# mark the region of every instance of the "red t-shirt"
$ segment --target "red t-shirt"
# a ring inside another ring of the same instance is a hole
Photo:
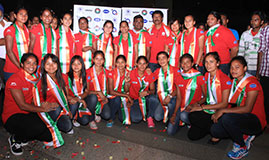
[[[75,34],[74,33],[75,41],[76,53],[74,54],[79,55],[82,57],[83,57],[82,54],[83,53],[82,50],[83,46],[86,41],[87,36],[88,38],[87,34],[83,34],[80,32]],[[95,35],[92,34],[92,44],[94,44],[96,40],[97,40]],[[87,44],[84,46],[89,46],[89,44]]]
[[[108,71],[107,77],[111,79],[113,79],[114,84],[113,85],[114,89],[115,88],[115,84],[117,80],[117,74],[118,76],[117,69],[118,68],[114,68],[112,71]],[[120,76],[120,78],[119,85],[117,91],[120,92],[121,92],[123,81],[125,79],[125,75],[124,75]]]
[[[39,65],[41,65],[42,54],[40,40],[41,37],[45,37],[44,36],[42,29],[42,25],[41,27],[42,24],[40,22],[40,24],[33,26],[31,30],[30,31],[31,33],[35,35],[35,42],[34,46],[33,53],[36,54],[39,60]],[[52,47],[51,49],[52,43],[52,36],[51,29],[49,28],[45,28],[46,35],[47,39],[47,53],[50,53],[55,54],[53,53],[52,52]],[[58,33],[57,35],[56,31],[55,34],[56,32],[56,37],[55,41],[56,41],[60,38]]]
[[[92,91],[96,91],[94,87],[94,84],[95,86],[93,79],[95,78],[91,76],[90,72],[91,72],[90,70],[94,68],[92,67],[86,70],[87,83],[89,84],[89,90]],[[109,71],[107,70],[105,70],[105,74],[103,70],[102,70],[97,76],[97,78],[101,88],[102,90],[103,82],[103,75],[107,76],[106,77],[107,79]],[[106,83],[105,85],[107,85]]]
[[[189,35],[187,35],[187,31],[185,32],[184,37],[184,54],[187,53],[189,53],[189,49],[192,42],[194,42],[194,36],[195,28],[193,28],[191,32],[190,34],[189,32]],[[196,38],[195,45],[195,49],[193,59],[194,57],[194,63],[195,63],[198,57],[199,49],[199,38],[204,35],[204,31],[200,29],[197,29],[196,32],[195,40]],[[183,43],[182,41],[181,43]],[[183,34],[182,35],[183,37]]]
[[[130,85],[129,92],[130,97],[134,99],[138,99],[139,97],[140,84],[139,81],[138,77],[141,77],[138,75],[138,71],[139,70],[135,69],[131,71],[130,76],[130,83],[129,81]],[[143,77],[145,77],[144,80],[146,82],[148,82],[148,86],[143,90],[146,91],[147,91],[150,84],[154,82],[153,75],[154,74],[147,74],[145,71]]]
[[[202,85],[206,86],[205,85],[205,80],[204,76],[198,76],[197,79],[197,87],[195,91],[195,93],[190,103],[190,105],[195,103],[201,100],[202,94]],[[182,100],[181,106],[184,107],[185,106],[182,106],[184,103],[183,95],[184,96],[186,92],[186,90],[187,84],[192,80],[190,79],[186,79],[186,80],[182,78],[182,79],[177,78],[176,85],[179,87],[182,99],[181,102]]]
[[[141,32],[142,33],[145,38],[146,42],[145,41],[146,47],[150,47],[151,46],[150,41],[150,36],[148,32],[147,31],[145,32]],[[136,32],[133,28],[133,30],[130,30],[129,32],[139,43],[139,34],[140,32]]]
[[[225,27],[221,25],[216,30],[213,36],[213,41],[215,44],[215,46],[212,46],[212,50],[218,52],[219,56],[220,56],[221,64],[225,64],[229,63],[231,59],[230,56],[230,52],[229,50],[234,47],[238,47],[238,43],[235,37],[232,32],[232,31]],[[205,43],[208,37],[206,36],[207,34],[206,32],[205,37]],[[205,52],[206,54],[206,46],[204,46]],[[211,40],[210,38],[209,40]]]
[[[11,116],[18,113],[22,113],[26,114],[30,112],[28,112],[23,110],[22,111],[19,107],[11,94],[11,89],[21,90],[23,93],[24,98],[26,103],[31,103],[33,99],[33,91],[32,93],[33,84],[32,84],[25,79],[23,72],[19,71],[10,77],[6,83],[5,90],[5,95],[3,111],[2,116],[3,123],[6,123],[7,119]]]
[[[158,52],[163,51],[164,51],[164,48],[166,43],[166,39],[170,36],[171,32],[169,29],[169,36],[167,36],[165,31],[163,27],[157,30],[154,26],[151,31],[150,37],[151,39],[151,54],[149,62],[152,63],[157,63],[156,57],[158,53]]]
[[[12,37],[13,39],[13,46],[12,50],[17,60],[20,62],[19,53],[18,55],[17,41],[15,33],[15,27],[13,25],[9,26],[9,27],[5,29],[4,33],[4,37],[8,36],[8,35]],[[9,57],[10,56],[6,56],[6,60],[4,68],[4,71],[10,73],[15,73],[19,71],[19,68],[14,65],[11,61]],[[29,34],[28,30],[24,29],[24,33],[26,37],[26,38],[29,42]],[[26,28],[25,24],[24,27]],[[24,54],[23,52],[22,54]]]
[[[68,88],[68,94],[73,97],[75,97],[75,96],[70,87],[69,82],[69,78],[68,74],[63,74],[63,78],[65,82],[65,84]],[[81,83],[80,83],[82,90],[83,88],[83,84],[81,84],[83,83],[82,81],[80,78],[81,82],[80,80]],[[81,96],[81,92],[77,94],[79,95],[80,96]],[[71,87],[73,87],[72,85]]]
[[[264,106],[264,96],[262,88],[260,84],[257,79],[251,79],[251,80],[246,86],[245,93],[243,98],[242,103],[245,103],[247,97],[247,93],[251,91],[258,91],[257,99],[256,100],[252,110],[251,113],[257,116],[260,121],[262,129],[266,126],[267,122],[266,123],[266,118]]]

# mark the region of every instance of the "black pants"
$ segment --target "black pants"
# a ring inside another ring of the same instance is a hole
[[[268,125],[269,123],[269,97],[268,99],[269,95],[269,77],[261,76],[260,81],[261,84],[263,89],[264,95],[264,104],[266,116],[267,122]]]
[[[204,137],[208,134],[210,133],[210,129],[213,123],[213,120],[212,122],[211,117],[212,115],[207,113],[203,111],[197,111],[195,112],[191,112],[189,115],[189,119],[191,126],[191,127],[188,132],[188,138],[191,140],[198,140]]]
[[[52,137],[50,132],[48,128],[47,128],[45,124],[39,117],[36,113],[23,114],[19,113],[20,114],[15,114],[10,117],[9,117],[4,126],[8,132],[14,135],[16,141],[26,142],[29,141],[36,140],[49,142],[52,141]]]
[[[231,138],[231,139],[242,147],[246,145],[243,138],[243,134],[250,135],[256,135],[262,132],[260,121],[256,115],[249,113],[245,114],[227,113],[228,114],[224,114],[220,119],[219,117],[218,123],[213,124],[211,128],[211,133],[213,137],[220,138]]]

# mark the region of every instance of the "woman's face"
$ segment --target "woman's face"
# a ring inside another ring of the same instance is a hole
[[[230,72],[233,78],[239,78],[239,79],[244,77],[245,73],[247,69],[246,65],[245,68],[239,61],[235,60],[231,63]]]
[[[44,65],[45,70],[48,74],[52,74],[56,73],[56,72],[58,68],[57,63],[53,62],[51,58],[48,58],[46,62],[45,63],[45,67]]]
[[[143,59],[142,58],[138,61],[137,66],[138,70],[142,72],[144,72],[147,67],[148,63]]]
[[[184,24],[187,29],[193,28],[195,24],[195,22],[192,16],[186,16],[184,20]]]
[[[207,56],[205,60],[205,66],[207,70],[209,73],[213,72],[217,70],[219,65],[219,61],[218,63],[217,60],[211,55],[209,56]]]
[[[81,19],[79,22],[79,29],[86,31],[88,30],[88,21],[84,20],[86,19]]]
[[[112,33],[113,29],[113,27],[111,23],[106,23],[106,24],[103,28],[104,32],[108,34]]]
[[[160,66],[163,67],[167,65],[168,65],[169,59],[165,54],[162,54],[158,55],[158,60],[157,60]]]
[[[180,27],[180,25],[177,19],[172,25],[171,23],[171,30],[174,32],[178,32]]]
[[[121,33],[128,33],[129,29],[128,25],[126,24],[128,23],[121,23],[120,28]]]
[[[42,14],[40,18],[43,22],[44,24],[49,25],[51,24],[52,20],[53,19],[52,14],[49,10],[45,10]]]
[[[119,58],[116,62],[116,67],[120,70],[124,70],[126,66],[126,62],[122,59],[124,58]]]
[[[211,27],[219,23],[216,17],[211,14],[209,14],[207,18],[207,23],[209,27]]]
[[[53,29],[56,29],[58,25],[58,19],[57,18],[53,18],[51,25]]]
[[[193,61],[192,63],[190,58],[183,58],[180,64],[184,72],[189,72],[187,71],[191,70],[191,69],[193,65]]]
[[[15,14],[16,21],[24,24],[25,23],[27,22],[28,18],[28,14],[26,10],[24,9],[20,9],[22,10],[19,10],[17,14]]]
[[[23,69],[27,72],[27,73],[32,74],[36,71],[37,67],[37,63],[36,59],[32,56],[28,57],[26,61],[22,64],[21,64]]]
[[[76,59],[72,64],[71,66],[73,71],[76,73],[80,72],[82,68],[82,65],[78,59]]]
[[[104,63],[104,61],[105,61],[103,56],[101,54],[97,54],[95,58],[93,60],[94,64],[99,67],[102,67]]]
[[[62,20],[60,21],[62,22],[64,26],[70,27],[72,23],[72,18],[70,14],[65,14]]]

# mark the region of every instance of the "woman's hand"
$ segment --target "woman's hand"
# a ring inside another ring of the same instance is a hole
[[[168,105],[171,99],[169,96],[166,96],[163,101],[163,105]]]
[[[219,118],[223,115],[223,113],[221,109],[219,110],[218,110],[211,116],[211,120],[212,119],[214,123],[217,123]]]
[[[69,103],[72,105],[76,103],[80,100],[78,97],[73,97],[69,99]]]
[[[83,107],[83,108],[87,108],[87,105],[85,101],[84,100],[80,100],[77,102],[82,103]]]
[[[139,93],[139,97],[141,97],[141,98],[149,95],[148,91],[143,91]]]
[[[175,125],[176,114],[175,115],[174,113],[170,119],[170,123],[174,125]]]
[[[202,111],[203,110],[201,106],[197,105],[193,105],[193,108],[189,111],[191,112],[198,111]]]
[[[58,103],[54,103],[45,102],[41,103],[41,106],[39,106],[45,110],[42,112],[49,112],[55,110],[57,109],[55,108],[59,107],[59,104]]]

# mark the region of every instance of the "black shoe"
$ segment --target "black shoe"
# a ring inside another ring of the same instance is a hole
[[[8,140],[8,141],[10,145],[10,149],[12,154],[18,156],[23,154],[23,152],[22,148],[21,143],[16,142],[13,135],[9,137]]]
[[[216,141],[213,141],[212,138],[208,140],[207,144],[215,145],[219,143],[221,140],[220,139]]]

